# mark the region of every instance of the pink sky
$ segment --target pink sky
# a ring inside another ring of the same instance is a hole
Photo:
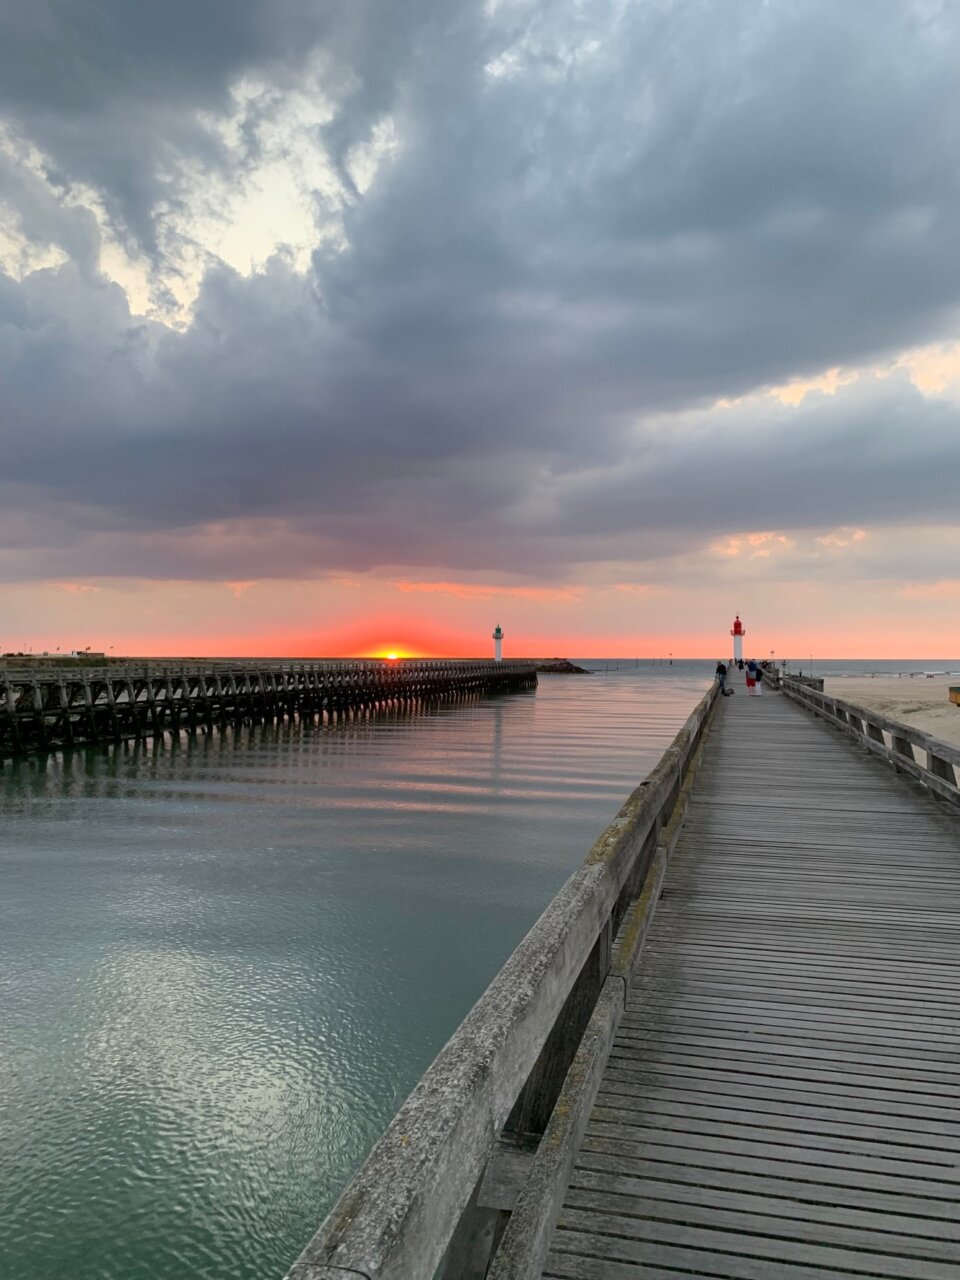
[[[7,627],[0,639],[3,649],[91,649],[130,655],[285,655],[302,657],[398,653],[401,655],[484,656],[492,651],[491,632],[498,621],[505,630],[505,655],[606,657],[715,657],[727,652],[734,613],[739,611],[747,629],[746,652],[766,658],[772,649],[779,658],[950,657],[960,652],[956,625],[960,582],[947,580],[930,587],[892,586],[885,582],[854,583],[841,589],[816,582],[781,582],[762,576],[764,560],[750,562],[753,571],[736,571],[736,580],[639,587],[629,583],[524,589],[442,579],[410,589],[407,581],[372,577],[301,582],[264,581],[249,584],[101,580],[61,584],[23,584],[6,589]],[[711,563],[716,577],[734,578],[729,555]]]

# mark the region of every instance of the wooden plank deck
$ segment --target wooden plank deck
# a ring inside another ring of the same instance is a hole
[[[683,835],[671,862],[638,982],[623,1018],[574,1170],[543,1275],[558,1280],[629,1280],[683,1275],[743,1280],[824,1280],[866,1276],[948,1280],[960,1278],[960,826],[923,794],[779,694],[748,698],[739,684],[717,709]]]

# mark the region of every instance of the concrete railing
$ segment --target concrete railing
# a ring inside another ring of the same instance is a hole
[[[915,778],[936,795],[960,806],[960,789],[958,783],[960,764],[960,748],[934,738],[920,730],[889,719],[878,712],[861,707],[829,694],[808,687],[788,676],[780,685],[784,694],[847,733],[861,745],[897,769]]]
[[[462,1280],[491,1273],[501,1280],[517,1280],[538,1274],[565,1183],[563,1178],[598,1082],[597,1051],[616,1028],[635,960],[653,911],[668,854],[679,833],[692,766],[719,689],[713,684],[655,768],[633,794],[509,959],[419,1082],[288,1275],[287,1280]],[[515,1207],[519,1216],[512,1232],[509,1223]]]

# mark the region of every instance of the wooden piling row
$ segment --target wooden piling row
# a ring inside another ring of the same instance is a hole
[[[401,662],[349,661],[272,665],[121,665],[93,670],[60,670],[50,674],[0,673],[0,758],[114,741],[142,739],[164,733],[211,731],[217,726],[303,719],[332,725],[346,717],[437,700],[532,688],[538,680],[532,663],[515,662],[410,660]]]

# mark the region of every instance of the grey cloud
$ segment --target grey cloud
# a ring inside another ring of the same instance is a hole
[[[366,136],[371,121],[390,105],[394,79],[410,54],[418,29],[455,0],[415,0],[389,8],[368,0],[163,0],[157,3],[131,3],[127,0],[0,0],[0,117],[50,158],[49,176],[59,187],[82,181],[101,195],[115,229],[149,254],[159,254],[157,219],[175,209],[182,196],[174,162],[181,158],[226,173],[244,165],[244,155],[230,154],[198,121],[197,112],[230,112],[230,89],[246,76],[282,88],[298,81],[315,52],[325,53],[314,89],[350,108],[330,126],[334,144],[345,147]],[[269,95],[259,110],[269,112]],[[256,148],[251,133],[246,147]]]
[[[786,408],[767,398],[681,418],[668,436],[660,428],[653,444],[644,430],[614,472],[574,480],[567,491],[559,520],[566,532],[608,536],[639,529],[680,527],[701,533],[775,529],[816,530],[855,523],[900,524],[917,518],[934,523],[955,520],[957,505],[951,477],[960,463],[960,404],[923,397],[902,373],[882,379],[869,377],[830,396],[813,392],[798,408]]]
[[[958,31],[948,12],[928,21],[893,0],[833,7],[812,24],[806,4],[516,5],[487,23],[476,6],[264,3],[164,5],[164,32],[151,28],[158,7],[50,3],[13,25],[20,61],[68,71],[44,93],[0,55],[0,110],[55,157],[65,175],[94,182],[132,234],[147,242],[165,188],[164,154],[203,154],[194,112],[223,104],[229,85],[245,71],[286,83],[322,48],[337,109],[323,141],[340,163],[385,111],[396,115],[401,151],[346,213],[346,252],[319,251],[302,278],[279,262],[250,280],[220,268],[208,273],[191,328],[181,335],[130,319],[119,291],[73,266],[0,285],[0,409],[5,440],[1,492],[11,521],[28,504],[61,530],[65,551],[51,546],[6,555],[4,571],[252,577],[401,564],[561,574],[584,561],[676,554],[726,530],[950,518],[958,450],[957,412],[895,381],[780,411],[770,400],[719,413],[703,406],[831,364],[855,362],[954,331],[960,292],[960,193],[957,188]],[[235,526],[236,537],[200,538],[207,521]],[[513,49],[507,75],[492,77],[483,67]],[[745,464],[755,439],[766,448],[762,462]]]

